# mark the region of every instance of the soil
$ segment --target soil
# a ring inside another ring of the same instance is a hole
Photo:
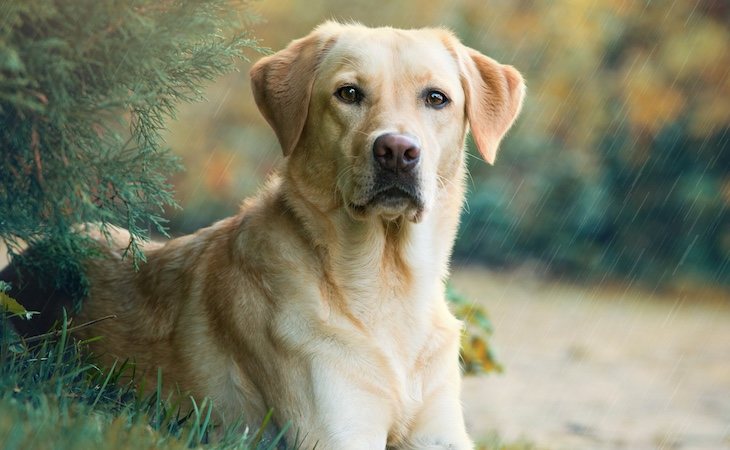
[[[468,427],[475,440],[496,432],[503,441],[527,440],[537,447],[553,450],[574,449],[680,449],[713,450],[730,449],[730,292],[719,291],[692,294],[680,291],[661,294],[634,288],[575,286],[541,280],[528,273],[496,273],[474,267],[456,269],[451,280],[456,290],[486,307],[494,324],[493,344],[505,369],[503,374],[467,377],[464,381],[463,400]]]

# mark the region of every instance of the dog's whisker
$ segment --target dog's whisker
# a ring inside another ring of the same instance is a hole
[[[456,182],[453,180],[445,177],[441,175],[437,175],[437,180],[440,185],[441,188],[445,188],[447,184],[451,186],[456,186]]]

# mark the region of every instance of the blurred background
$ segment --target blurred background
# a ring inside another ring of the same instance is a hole
[[[469,426],[477,440],[494,442],[494,432],[511,442],[523,438],[539,449],[663,448],[730,449],[730,220],[730,3],[726,0],[560,0],[465,0],[399,1],[271,0],[251,3],[251,9],[262,19],[250,27],[264,45],[276,51],[327,19],[400,27],[447,26],[466,44],[522,71],[529,89],[522,116],[506,138],[493,168],[484,163],[470,147],[468,201],[455,251],[454,289],[488,309],[495,327],[494,339],[505,373],[466,380],[465,401]],[[173,234],[189,232],[235,212],[244,197],[253,194],[282,158],[276,139],[255,108],[248,83],[248,65],[241,65],[240,72],[219,80],[207,91],[208,102],[183,107],[165,139],[188,168],[173,179],[182,209],[169,212]]]
[[[487,166],[477,156],[470,158],[470,197],[456,251],[458,261],[509,268],[531,263],[550,273],[571,277],[638,279],[651,285],[679,284],[693,278],[703,283],[730,284],[730,58],[730,4],[726,1],[625,1],[621,0],[525,1],[394,1],[390,2],[288,1],[255,1],[252,6],[264,20],[252,27],[254,35],[275,51],[327,19],[356,20],[368,25],[407,27],[443,25],[453,29],[466,44],[522,71],[529,87],[524,112],[502,147],[496,167]],[[219,81],[208,93],[209,103],[186,107],[169,132],[168,143],[183,157],[188,171],[175,180],[183,210],[175,213],[173,229],[186,233],[236,210],[241,199],[255,190],[281,157],[274,135],[257,112],[248,87],[247,65],[239,73]]]

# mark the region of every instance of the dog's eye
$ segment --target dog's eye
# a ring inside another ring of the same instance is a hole
[[[449,99],[444,93],[437,90],[431,90],[426,93],[425,99],[427,106],[431,107],[435,109],[440,109],[449,103]]]
[[[345,103],[350,104],[356,104],[361,102],[364,96],[362,92],[357,87],[350,85],[340,87],[335,93],[335,96],[340,100]]]

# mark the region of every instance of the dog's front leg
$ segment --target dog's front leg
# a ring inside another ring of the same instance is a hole
[[[399,450],[472,450],[474,446],[466,431],[462,409],[457,392],[442,391],[436,394],[419,414],[416,424],[406,442]]]
[[[303,444],[301,448],[305,449],[316,448],[316,450],[385,450],[388,430],[392,418],[391,407],[381,394],[360,385],[346,362],[335,360],[335,364],[339,363],[343,366],[335,366],[331,360],[312,369],[311,403],[308,409],[313,412],[301,426],[299,435]],[[363,374],[358,374],[361,382]]]
[[[461,384],[461,375],[459,366],[456,358],[445,358],[435,366],[444,368],[443,372],[434,377],[429,391],[426,395],[421,409],[417,415],[405,444],[397,448],[401,450],[472,450],[474,446],[466,431],[460,398]],[[448,351],[445,355],[449,355]]]

